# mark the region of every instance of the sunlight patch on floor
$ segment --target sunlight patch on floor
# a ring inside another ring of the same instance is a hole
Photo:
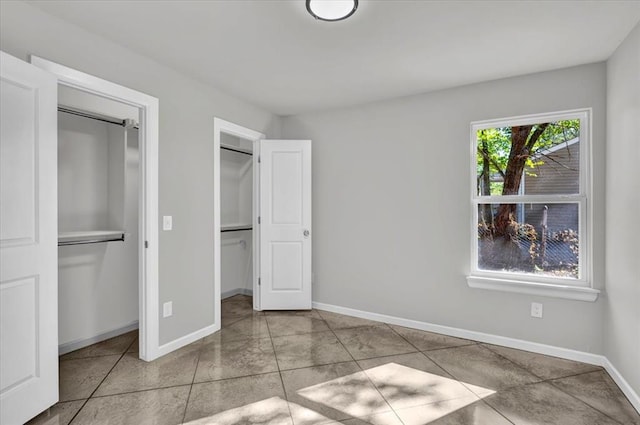
[[[315,403],[320,403],[354,417],[361,417],[367,414],[384,411],[390,407],[397,412],[405,408],[404,416],[414,424],[419,419],[421,424],[425,424],[456,411],[496,392],[492,390],[470,384],[463,384],[453,379],[394,363],[387,364],[365,370],[367,379],[362,376],[363,372],[359,372],[299,390],[298,394]],[[384,398],[384,404],[371,392],[369,378]]]
[[[297,393],[314,404],[322,404],[348,418],[360,418],[365,423],[385,425],[399,423],[398,417],[406,424],[424,425],[464,408],[494,393],[493,390],[468,384],[463,384],[453,379],[393,363],[382,365],[298,390]],[[188,425],[220,425],[243,424],[293,425],[291,414],[299,423],[310,424],[318,424],[339,423],[307,407],[286,401],[278,396],[225,411],[214,415],[189,422]]]
[[[215,425],[249,424],[292,425],[292,420],[290,415],[287,401],[279,397],[273,397],[267,399],[225,411],[208,417],[202,418],[190,422],[184,425]]]
[[[298,390],[296,393],[309,400],[342,412],[353,417],[360,417],[376,413],[380,413],[392,410],[389,405],[371,383],[365,373],[361,371],[352,374]]]
[[[473,396],[437,402],[425,405],[411,407],[406,409],[397,409],[396,413],[405,425],[426,425],[443,417],[454,413],[479,401],[479,398]],[[492,423],[482,419],[481,416],[484,412],[483,410],[477,410],[472,413],[473,419],[465,418],[465,424],[471,425],[474,424],[488,424]]]

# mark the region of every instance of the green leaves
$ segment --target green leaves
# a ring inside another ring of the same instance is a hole
[[[479,183],[484,173],[488,168],[491,182],[491,195],[496,194],[502,185],[499,181],[503,179],[508,166],[512,145],[512,127],[501,127],[477,130],[477,174]],[[536,177],[534,169],[544,164],[544,157],[539,154],[544,151],[567,142],[579,136],[580,128],[580,119],[565,120],[549,123],[541,123],[532,126],[529,134],[529,138],[537,136],[537,132],[543,130],[531,148],[526,159],[526,172],[529,176]]]

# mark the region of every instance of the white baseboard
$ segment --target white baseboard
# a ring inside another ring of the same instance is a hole
[[[158,347],[157,355],[152,358],[156,359],[176,350],[194,342],[211,334],[219,330],[220,330],[220,324],[213,324],[211,325],[196,331],[165,344]]]
[[[183,347],[202,338],[206,337],[220,330],[220,324],[213,324],[190,334],[160,346],[158,350],[158,355],[154,358],[157,358]],[[221,294],[221,298],[222,300],[239,294],[244,295],[252,296],[253,292],[252,290],[244,288],[236,288]]]
[[[559,347],[491,334],[451,327],[364,311],[328,304],[313,302],[313,308],[370,320],[426,331],[508,347],[581,362],[601,366],[605,369],[627,397],[636,410],[640,413],[640,397],[605,356]]]
[[[236,288],[225,292],[221,294],[221,299],[224,299],[229,298],[236,295],[243,295],[252,296],[253,294],[253,290],[244,288]]]
[[[636,410],[640,415],[640,398],[639,396],[610,361],[606,357],[602,356],[605,363],[602,365],[608,373],[620,388],[629,400]]]
[[[58,350],[60,355],[66,354],[88,346],[120,335],[139,328],[139,323],[137,320],[125,326],[109,331],[100,334],[92,337],[76,340],[59,345]]]

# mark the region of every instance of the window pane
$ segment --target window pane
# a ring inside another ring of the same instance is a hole
[[[556,194],[579,194],[580,156],[580,119],[574,119],[537,124],[483,129],[476,132],[477,144],[476,164],[477,168],[477,192],[480,196]]]
[[[556,277],[579,278],[579,205],[574,203],[546,204],[540,203],[517,204],[478,204],[478,270],[498,271],[535,274]]]

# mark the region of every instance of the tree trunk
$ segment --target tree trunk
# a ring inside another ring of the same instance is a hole
[[[496,266],[507,269],[522,269],[525,263],[518,236],[519,226],[525,223],[518,223],[515,216],[517,204],[513,203],[508,204],[504,203],[498,207],[493,226],[494,235],[493,260]],[[533,147],[550,123],[546,123],[535,126],[529,125],[512,127],[510,154],[505,172],[502,195],[517,195],[519,191],[526,161],[531,156]]]
[[[489,196],[491,187],[490,174],[490,165],[489,152],[486,140],[483,140],[482,143],[481,148],[483,159],[482,184],[481,185],[482,192],[481,193],[482,196]],[[485,226],[493,226],[493,216],[490,204],[481,204],[482,220]]]
[[[548,127],[549,123],[545,123],[536,126],[535,130],[532,132],[534,126],[530,125],[524,126],[516,126],[512,127],[511,146],[509,157],[505,173],[502,195],[518,195],[524,169],[527,159],[531,156],[533,147],[544,131]],[[515,220],[516,204],[501,204],[495,218],[495,234],[499,236],[507,236],[509,233],[509,228],[511,224]]]

